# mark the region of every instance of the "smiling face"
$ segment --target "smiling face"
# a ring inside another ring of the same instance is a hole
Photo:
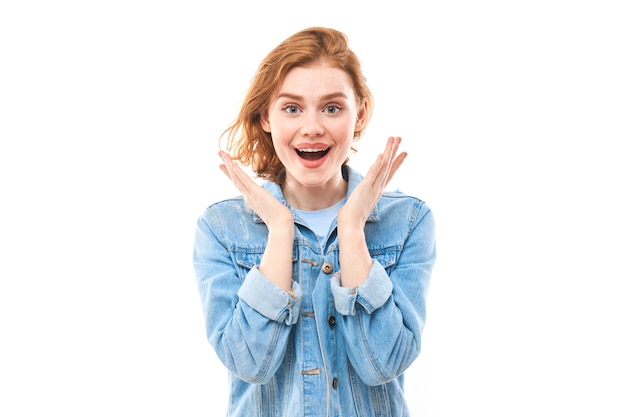
[[[310,67],[296,67],[289,72],[273,98],[268,109],[267,116],[262,122],[263,129],[271,134],[276,153],[286,169],[286,176],[283,188],[286,198],[288,193],[293,195],[299,192],[312,193],[323,192],[327,196],[346,189],[341,173],[341,167],[350,152],[355,131],[361,130],[364,122],[366,102],[359,104],[355,95],[350,77],[343,70],[333,67],[322,61]]]

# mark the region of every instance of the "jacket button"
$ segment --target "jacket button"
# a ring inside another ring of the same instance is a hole
[[[333,268],[332,264],[328,263],[324,263],[322,266],[322,269],[324,273],[329,274],[333,272]]]
[[[334,316],[330,316],[328,319],[328,323],[331,327],[335,325],[335,318]]]
[[[338,384],[338,380],[335,376],[335,378],[333,378],[332,385],[333,389],[337,389]]]

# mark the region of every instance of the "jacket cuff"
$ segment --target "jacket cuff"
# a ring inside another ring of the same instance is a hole
[[[260,314],[271,320],[283,322],[287,325],[292,325],[297,322],[301,305],[301,288],[297,282],[292,281],[292,294],[282,289],[267,279],[255,266],[250,271],[238,291],[238,298]]]
[[[342,287],[340,283],[340,272],[332,276],[330,284],[337,312],[346,316],[356,314],[356,303],[360,304],[369,315],[377,309],[384,305],[391,295],[393,288],[393,284],[382,265],[376,260],[374,260],[367,279],[358,287],[352,288]]]

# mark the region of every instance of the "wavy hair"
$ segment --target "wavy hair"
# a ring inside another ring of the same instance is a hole
[[[268,109],[274,94],[281,85],[288,72],[295,67],[306,67],[323,60],[330,65],[346,72],[352,81],[355,94],[359,104],[366,102],[363,127],[354,133],[354,141],[358,140],[371,118],[373,107],[373,98],[361,69],[360,61],[354,52],[349,48],[347,36],[338,30],[320,27],[312,27],[294,34],[286,39],[270,52],[260,64],[251,82],[238,115],[228,128],[222,134],[220,139],[227,138],[226,147],[232,158],[251,168],[257,176],[281,184],[284,179],[284,166],[276,154],[270,133],[264,131],[262,127],[262,117],[267,115]]]

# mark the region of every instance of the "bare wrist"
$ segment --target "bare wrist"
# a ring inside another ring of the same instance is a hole
[[[364,233],[364,225],[358,222],[352,222],[338,221],[337,225],[337,229],[339,234],[348,235],[360,235]]]

